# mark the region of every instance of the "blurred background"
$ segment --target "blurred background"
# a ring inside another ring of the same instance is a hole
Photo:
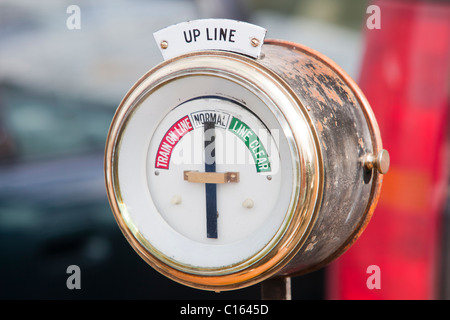
[[[108,129],[116,108],[130,87],[147,71],[163,60],[153,39],[152,32],[180,22],[200,18],[231,18],[256,24],[268,29],[267,38],[283,39],[304,44],[330,57],[359,83],[373,108],[381,129],[384,146],[391,153],[391,169],[385,178],[381,197],[373,219],[359,241],[341,257],[329,266],[310,274],[292,279],[292,299],[450,299],[450,215],[448,185],[448,140],[450,73],[450,2],[446,1],[278,0],[178,0],[54,1],[0,0],[0,299],[261,299],[259,286],[218,294],[187,288],[165,278],[148,266],[134,251],[122,235],[111,212],[106,195],[103,174],[103,152]],[[78,265],[81,270],[81,290],[69,290],[66,285],[68,265]],[[369,290],[366,284],[369,265],[378,265],[381,271],[381,288]],[[66,23],[71,15],[66,9],[74,3],[80,8],[80,29],[69,30]],[[372,3],[380,7],[381,29],[369,29],[368,22],[373,13],[367,10]]]

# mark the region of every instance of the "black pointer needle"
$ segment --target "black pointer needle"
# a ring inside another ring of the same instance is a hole
[[[207,234],[207,238],[217,238],[217,185],[213,183],[205,183],[206,199],[206,214]],[[204,122],[204,134],[205,168],[205,172],[216,172],[215,151],[215,122]]]

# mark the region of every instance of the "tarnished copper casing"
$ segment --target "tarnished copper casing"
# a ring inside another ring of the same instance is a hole
[[[314,50],[294,43],[267,39],[262,51],[264,55],[260,63],[273,71],[287,82],[308,112],[311,128],[316,132],[320,147],[324,172],[323,178],[323,187],[318,215],[308,238],[291,262],[278,273],[278,275],[295,275],[302,274],[318,269],[342,254],[358,238],[369,222],[378,201],[383,175],[377,170],[369,170],[364,160],[367,154],[379,154],[383,149],[378,125],[369,104],[361,91],[351,78],[331,60]]]

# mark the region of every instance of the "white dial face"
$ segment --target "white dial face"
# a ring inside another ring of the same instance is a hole
[[[275,139],[256,115],[234,102],[221,98],[208,97],[196,99],[186,102],[171,111],[160,123],[153,137],[149,148],[147,174],[149,190],[156,207],[166,222],[175,230],[184,236],[199,243],[220,245],[232,243],[244,239],[259,229],[275,215],[274,210],[279,197],[281,180],[279,151]]]
[[[129,228],[142,245],[174,267],[193,272],[197,270],[222,270],[251,260],[255,261],[266,255],[277,242],[289,224],[296,173],[293,162],[295,158],[291,151],[280,116],[274,114],[263,100],[235,83],[222,78],[198,76],[179,80],[146,97],[130,116],[122,135],[118,157],[118,177],[123,218]],[[238,90],[245,98],[237,99],[224,98],[231,95],[210,95],[200,94],[205,84],[232,93]],[[169,91],[176,87],[180,93],[188,85],[191,89],[184,98],[171,96]]]

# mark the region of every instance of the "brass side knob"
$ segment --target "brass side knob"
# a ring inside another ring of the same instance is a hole
[[[369,154],[365,156],[364,161],[364,165],[367,169],[372,170],[370,169],[376,168],[378,172],[382,174],[386,174],[388,172],[390,163],[390,157],[388,151],[384,149],[380,150],[377,155]]]

